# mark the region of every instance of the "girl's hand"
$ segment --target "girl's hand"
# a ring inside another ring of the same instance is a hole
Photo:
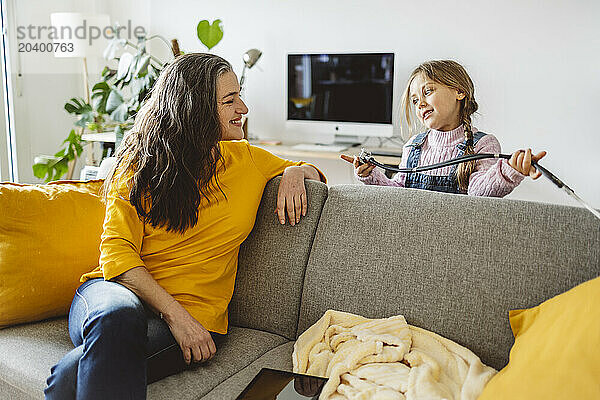
[[[216,347],[210,333],[175,300],[168,308],[163,317],[167,323],[175,339],[179,345],[183,353],[183,358],[188,365],[192,362],[201,362],[206,361],[212,358],[216,352]]]
[[[360,177],[364,178],[369,176],[375,167],[375,165],[369,164],[361,164],[357,156],[352,157],[347,155],[341,154],[340,158],[348,162],[353,164],[355,169],[355,173]]]
[[[537,162],[547,154],[544,150],[536,155],[532,155],[531,149],[527,149],[526,151],[522,150],[518,150],[514,152],[508,162],[511,167],[526,176],[531,176],[534,180],[538,178],[542,175],[540,171],[537,171],[535,167],[532,166],[532,162]]]
[[[279,220],[281,224],[285,224],[285,212],[287,211],[289,221],[292,226],[299,222],[301,216],[305,216],[307,212],[307,201],[305,184],[304,183],[305,173],[302,166],[292,166],[285,169],[279,186],[277,200],[277,207],[275,211],[278,215]]]

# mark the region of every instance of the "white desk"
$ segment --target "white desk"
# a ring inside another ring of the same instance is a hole
[[[293,161],[305,161],[316,165],[327,177],[329,185],[340,184],[354,184],[358,183],[353,174],[353,166],[340,158],[341,153],[352,156],[360,154],[361,146],[353,147],[343,151],[339,152],[305,151],[293,149],[293,145],[282,145],[262,144],[259,142],[251,142],[251,144],[269,151],[274,154]],[[400,158],[393,157],[375,156],[376,160],[383,163],[399,165]],[[378,151],[392,152],[400,154],[402,150],[400,147],[396,148],[382,148],[364,147],[371,151]]]
[[[340,158],[341,153],[352,156],[360,154],[361,146],[353,147],[340,152],[312,151],[306,151],[294,149],[293,144],[287,145],[281,145],[265,144],[258,141],[251,141],[251,144],[262,148],[281,157],[294,161],[305,161],[316,165],[326,175],[329,185],[340,184],[355,184],[359,183],[355,178],[353,172],[353,166]],[[114,132],[109,132],[105,133],[85,133],[82,138],[87,141],[115,142],[115,137]],[[391,147],[379,148],[364,146],[370,151],[379,151],[391,152],[400,154],[402,151],[402,147]],[[378,161],[387,164],[393,164],[398,165],[400,162],[400,158],[393,157],[375,156]]]

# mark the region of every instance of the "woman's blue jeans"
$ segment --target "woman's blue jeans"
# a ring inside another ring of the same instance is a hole
[[[77,289],[69,314],[69,334],[75,348],[68,353],[53,367],[44,392],[47,399],[108,399],[112,400],[129,399],[146,399],[146,385],[190,367],[185,364],[182,353],[167,324],[152,312],[132,291],[117,283],[97,278],[84,283]],[[218,348],[222,335],[211,333]]]

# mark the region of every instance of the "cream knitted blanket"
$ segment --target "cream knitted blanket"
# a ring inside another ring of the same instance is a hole
[[[475,400],[497,370],[484,365],[476,355],[469,350],[432,332],[408,325],[404,317],[400,315],[384,319],[369,319],[353,314],[329,310],[316,323],[300,335],[294,346],[293,359],[294,372],[325,377],[329,378],[320,395],[319,400],[399,399],[418,400],[422,399]]]

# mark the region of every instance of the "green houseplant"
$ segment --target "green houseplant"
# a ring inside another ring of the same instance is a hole
[[[148,41],[158,37],[170,47],[174,58],[182,53],[175,38],[170,44],[163,38],[157,35],[138,37],[137,43],[117,38],[111,40],[104,53],[104,57],[108,62],[101,75],[101,81],[92,86],[92,93],[89,102],[79,97],[71,98],[64,106],[65,111],[75,116],[77,119],[59,151],[52,156],[42,155],[35,158],[32,168],[35,176],[46,181],[58,180],[67,173],[67,178],[71,178],[74,163],[82,153],[85,142],[81,136],[86,132],[105,132],[114,131],[116,138],[115,147],[119,144],[125,132],[133,126],[134,118],[154,84],[165,63],[147,52],[146,45]],[[198,39],[210,50],[223,38],[222,22],[218,19],[210,23],[206,20],[200,21],[197,26]],[[133,49],[132,53],[125,51],[117,57],[120,50]]]

